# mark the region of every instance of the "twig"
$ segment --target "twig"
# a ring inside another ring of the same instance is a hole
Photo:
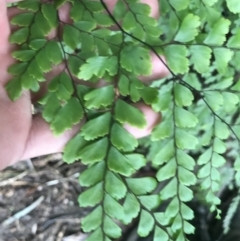
[[[18,212],[11,217],[4,221],[2,224],[3,227],[9,226],[10,224],[23,217],[29,213],[33,210],[39,205],[40,205],[43,200],[44,200],[44,196],[39,197],[35,202],[34,202],[30,205],[24,209]]]
[[[0,182],[0,186],[4,186],[9,185],[14,182],[17,181],[17,180],[22,178],[28,174],[28,171],[24,171],[26,172],[20,173],[20,174],[16,176]]]

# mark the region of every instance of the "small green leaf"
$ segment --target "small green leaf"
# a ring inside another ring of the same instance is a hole
[[[191,91],[186,87],[180,84],[176,84],[174,87],[174,91],[175,103],[180,107],[185,106],[189,106],[191,105],[193,100],[194,100],[194,97]]]
[[[171,228],[174,233],[178,233],[176,232],[179,231],[182,229],[183,225],[183,221],[180,213],[178,213],[174,219],[172,224]],[[179,241],[179,238],[178,239]]]
[[[208,6],[212,6],[217,2],[219,1],[217,0],[203,0],[204,4],[206,4]]]
[[[159,182],[164,181],[162,180],[166,180],[176,175],[177,165],[176,161],[173,157],[171,160],[167,162],[164,166],[159,169],[156,176]]]
[[[147,163],[146,157],[145,159],[144,155],[133,153],[134,154],[129,154],[125,155],[127,158],[132,167],[136,170],[138,170],[143,167],[146,166],[146,161]]]
[[[189,5],[190,1],[191,0],[171,0],[169,1],[172,6],[178,11],[186,9]]]
[[[186,221],[184,221],[184,223],[183,227],[184,233],[189,234],[194,234],[195,232],[195,227],[193,225]]]
[[[34,50],[38,50],[42,48],[46,45],[47,41],[46,39],[35,39],[31,41],[29,45],[29,47],[33,49]]]
[[[27,40],[29,33],[29,29],[27,28],[22,28],[16,31],[11,35],[9,40],[11,44],[12,43],[21,44],[25,42]]]
[[[136,14],[136,18],[139,23],[143,25],[154,26],[152,27],[157,26],[158,23],[157,22],[155,18],[148,16],[140,14]]]
[[[97,24],[105,27],[109,27],[114,24],[114,23],[111,17],[105,13],[101,12],[95,12],[97,13],[93,13],[93,16]]]
[[[136,20],[134,14],[130,11],[125,12],[126,15],[124,16],[122,24],[122,28],[126,31],[128,32],[129,31],[133,29],[134,27],[135,29],[136,24]]]
[[[115,114],[114,116],[116,120],[123,124],[126,123],[130,124],[130,125],[142,128],[146,125],[146,122],[144,114],[138,109],[134,107],[119,99],[120,100],[117,100],[115,107]]]
[[[86,241],[97,241],[95,240],[102,241],[107,241],[105,240],[107,239],[103,240],[103,233],[101,228],[99,228],[96,230],[91,234],[87,237]]]
[[[225,153],[227,149],[227,148],[224,142],[218,138],[214,138],[213,148],[214,152],[221,154]]]
[[[119,227],[112,219],[105,215],[103,222],[103,230],[106,235],[112,238],[116,239],[120,237],[121,237],[122,231]],[[98,240],[97,238],[96,240]]]
[[[107,151],[108,145],[108,141],[107,137],[106,137],[89,144],[78,151],[79,158],[81,158],[83,163],[86,164],[98,162],[105,158]]]
[[[125,185],[121,179],[122,178],[118,176],[112,172],[108,171],[107,170],[105,181],[105,188],[106,192],[110,195],[115,199],[118,200],[124,198],[127,192],[127,189]]]
[[[189,208],[186,204],[182,203],[181,202],[181,207],[180,207],[182,215],[185,220],[192,220],[194,218],[194,214],[193,210]]]
[[[80,121],[83,117],[83,110],[78,100],[74,97],[72,97],[67,103],[67,104],[62,107],[58,112],[57,116],[55,117],[51,123],[50,127],[52,131],[53,131],[55,135],[58,135],[62,133],[66,130],[71,129],[73,125],[79,123]]]
[[[211,180],[219,182],[221,181],[221,177],[219,172],[217,168],[212,167],[211,172]]]
[[[147,195],[143,196],[139,196],[138,198],[143,206],[150,211],[158,207],[159,207],[160,203],[160,200],[159,195]]]
[[[110,112],[106,112],[106,113],[95,118],[90,120],[83,125],[81,129],[81,135],[84,136],[84,139],[89,140],[93,140],[99,137],[102,137],[109,133],[109,129],[110,125],[111,116]]]
[[[141,96],[139,91],[134,84],[131,83],[130,86],[130,97],[133,102],[136,102],[140,100]]]
[[[194,40],[194,39],[198,33],[198,29],[197,29],[200,25],[201,23],[199,17],[190,13],[187,15],[186,15],[182,21],[178,32],[174,39],[176,41],[185,43],[190,41]]]
[[[206,46],[196,45],[197,46],[192,46],[190,47],[191,57],[191,62],[193,63],[194,67],[195,70],[199,73],[204,73],[208,71],[209,70],[211,54],[212,52],[211,48],[210,48]]]
[[[174,144],[172,140],[169,141],[163,146],[155,156],[153,160],[153,163],[156,165],[161,165],[166,162],[170,160],[174,155]]]
[[[84,3],[87,9],[93,12],[102,12],[104,9],[104,7],[102,3],[97,1],[88,1],[84,2]]]
[[[226,72],[228,65],[229,61],[232,59],[234,52],[232,50],[225,48],[214,48],[213,53],[215,57],[216,61],[216,65],[217,69],[218,70],[220,74],[224,74]]]
[[[103,180],[105,171],[106,165],[104,161],[102,161],[100,162],[95,164],[91,166],[87,169],[82,172],[79,177],[79,182],[81,186],[89,187],[94,185],[102,181]]]
[[[189,62],[187,57],[188,55],[188,51],[186,47],[184,46],[172,44],[166,47],[165,47],[164,51],[167,61],[169,67],[174,73],[175,74],[183,74],[188,72],[189,70]]]
[[[221,93],[217,91],[208,91],[210,92],[205,92],[204,95],[206,99],[207,102],[214,111],[218,111],[220,109],[224,102],[223,97]]]
[[[154,223],[154,219],[150,213],[144,210],[142,210],[140,216],[140,221],[139,223],[137,232],[140,237],[146,237],[153,229]]]
[[[183,130],[179,129],[177,129],[176,134],[176,143],[178,147],[178,148],[183,149],[188,149],[190,150],[195,149],[198,143],[198,139],[194,136]]]
[[[107,71],[110,76],[114,76],[117,72],[118,64],[118,60],[116,56],[110,56],[112,57],[104,56],[96,56],[87,59],[87,63],[82,65],[80,68],[80,71],[77,78],[85,80],[90,80],[94,75],[100,78],[104,77]]]
[[[101,225],[102,221],[102,217],[103,213],[102,206],[99,206],[96,208],[81,220],[81,226],[84,232],[89,232],[93,230],[95,230]]]
[[[209,176],[210,175],[211,167],[211,163],[209,163],[211,162],[207,163],[199,169],[197,177],[200,178],[205,178]],[[210,187],[211,183],[209,180],[209,185]]]
[[[53,3],[54,1],[54,6],[57,8],[61,7],[63,5],[68,1],[66,0],[54,0]]]
[[[196,126],[198,122],[198,120],[196,116],[189,111],[186,110],[182,108],[176,107],[175,108],[175,123],[177,127],[182,128],[191,128]]]
[[[28,63],[19,63],[11,65],[8,69],[8,73],[12,74],[13,75],[20,75],[25,71],[28,66]]]
[[[21,96],[22,92],[22,88],[20,79],[16,78],[14,78],[10,80],[5,87],[9,96],[12,101],[15,101],[16,100]]]
[[[233,126],[233,129],[235,134],[238,138],[239,140],[240,138],[240,125],[235,125],[237,126]]]
[[[141,96],[144,101],[147,105],[150,105],[156,103],[158,100],[158,90],[155,88],[150,87],[146,87],[140,90]]]
[[[48,54],[48,57],[51,62],[56,65],[62,62],[62,58],[63,58],[61,50],[57,42],[55,41],[50,41],[46,46],[46,50]]]
[[[170,217],[166,217],[164,213],[162,212],[154,212],[154,216],[156,220],[160,225],[164,226],[168,226],[170,222],[171,218]]]
[[[156,141],[159,140],[164,139],[171,136],[173,130],[173,126],[171,122],[167,119],[165,120],[156,126],[152,132],[151,139],[152,141]]]
[[[205,164],[211,160],[212,154],[212,148],[208,148],[207,150],[202,153],[199,157],[197,161],[198,165],[202,165]]]
[[[63,160],[69,164],[72,163],[78,159],[79,159],[78,151],[87,144],[87,140],[86,142],[83,137],[79,133],[69,141],[66,145],[64,149]]]
[[[160,199],[162,200],[166,200],[170,198],[175,196],[177,193],[177,178],[175,177],[161,190],[160,195]]]
[[[160,241],[158,240],[165,241],[169,241],[169,237],[167,233],[162,229],[157,226],[155,228],[154,237],[153,241]]]
[[[212,158],[212,166],[218,168],[224,165],[226,162],[225,158],[217,153],[214,152]]]
[[[40,2],[35,0],[27,0],[29,1],[24,1],[18,2],[17,6],[19,9],[28,10],[33,12],[37,12],[35,11],[39,10]]]
[[[124,76],[126,75],[121,75],[119,79],[118,86],[119,91],[121,95],[125,96],[129,95],[129,90],[130,82],[128,78],[129,77]]]
[[[11,20],[11,24],[23,27],[28,27],[31,23],[33,19],[34,14],[30,12],[26,12],[28,13],[22,13],[14,16]]]
[[[182,202],[188,202],[192,200],[194,196],[193,195],[193,191],[184,185],[180,183],[179,186],[179,197]]]
[[[44,47],[41,51],[40,50],[36,56],[36,61],[38,65],[42,72],[46,73],[51,71],[52,70],[52,66],[50,60],[48,58],[48,54],[45,48]]]
[[[60,103],[55,94],[51,94],[47,100],[47,102],[45,104],[44,109],[42,113],[43,118],[48,122],[51,122],[60,108],[61,107]]]
[[[210,45],[221,45],[225,42],[226,38],[226,36],[225,36],[229,31],[229,27],[231,23],[228,19],[222,18],[220,18],[214,25],[213,27],[208,34],[205,40],[204,41],[205,44]]]
[[[72,26],[68,25],[64,25],[63,32],[63,39],[66,44],[67,45],[73,50],[75,50],[77,47],[80,41],[80,34],[79,30],[78,30]]]
[[[169,218],[170,217],[176,217],[179,212],[179,208],[180,208],[178,197],[174,197],[169,204],[165,212],[165,216]]]
[[[79,195],[78,200],[80,207],[92,207],[99,203],[103,198],[103,183],[101,182],[83,192]]]
[[[125,15],[127,11],[127,8],[125,3],[123,2],[125,1],[119,0],[118,0],[115,6],[113,11],[113,15],[117,21],[122,20]]]
[[[56,28],[58,25],[58,14],[56,8],[54,8],[52,4],[42,4],[42,8],[41,9],[44,17],[48,20],[49,24],[52,28]]]
[[[36,38],[36,36],[42,36],[40,37],[46,36],[50,33],[52,28],[50,24],[46,18],[44,17],[43,13],[39,11],[36,15],[34,19],[35,20],[33,25],[31,27],[31,33],[32,37]]]
[[[121,174],[125,176],[129,176],[132,175],[135,171],[135,170],[131,164],[130,164],[128,159],[114,147],[111,147],[108,155],[108,159],[107,160],[109,169],[114,172]]]
[[[121,49],[120,62],[121,66],[128,71],[134,74],[135,75],[142,75],[146,76],[151,74],[152,68],[150,53],[148,49],[138,46],[130,45],[126,45]]]
[[[124,224],[129,224],[132,220],[132,219],[137,217],[140,210],[140,206],[139,202],[135,196],[131,193],[127,193],[127,195],[124,202],[123,206],[125,214],[122,221],[123,221]]]
[[[137,14],[145,15],[146,16],[150,15],[151,11],[151,7],[147,4],[140,2],[142,3],[136,2],[132,2],[134,3],[130,3],[129,6],[132,11]]]
[[[76,22],[81,20],[83,16],[84,11],[85,13],[85,8],[82,2],[80,1],[74,1],[70,11],[70,18]]]
[[[228,126],[226,124],[219,120],[216,120],[215,127],[215,136],[222,140],[224,140],[228,138],[230,134],[230,132]]]
[[[231,113],[236,107],[236,106],[239,102],[239,98],[238,95],[234,94],[230,92],[223,92],[222,95],[224,99],[224,108],[227,113]]]
[[[227,47],[232,48],[240,48],[240,30],[238,29],[236,33],[237,34],[235,34],[231,37],[229,39],[227,43]]]
[[[240,7],[238,3],[239,3],[238,0],[226,0],[227,6],[230,11],[235,14],[240,13]]]
[[[107,86],[96,89],[93,90],[87,93],[84,97],[85,102],[85,106],[90,109],[110,106],[114,100],[114,86],[112,85],[107,85]]]
[[[103,200],[104,209],[105,213],[111,217],[112,218],[116,219],[121,220],[124,214],[124,212],[123,208],[111,195],[107,194],[105,194],[104,201]]]
[[[80,30],[85,32],[89,32],[95,29],[97,25],[95,22],[85,21],[81,21],[74,23],[74,27]],[[99,30],[95,30],[92,34],[96,35],[99,37],[103,37],[103,36],[98,36],[97,33],[96,31],[98,31],[98,34],[100,30]],[[81,36],[82,38],[82,35]]]
[[[143,177],[141,178],[127,178],[126,181],[128,186],[135,195],[144,195],[148,193],[150,193],[156,188],[157,184],[156,180],[154,178],[150,177]]]
[[[180,165],[185,168],[189,170],[193,171],[195,166],[195,160],[189,155],[185,152],[180,149],[178,149],[177,152],[177,161],[178,165]]]
[[[138,145],[138,141],[128,132],[120,125],[115,123],[112,128],[111,131],[111,142],[114,146],[120,150],[127,152],[133,151]]]
[[[19,51],[14,51],[12,54],[13,58],[14,58],[23,62],[26,62],[30,60],[35,56],[36,52],[32,50],[17,50]]]
[[[197,180],[196,177],[193,172],[190,171],[182,167],[178,167],[178,176],[180,183],[181,183],[186,186],[188,186],[196,184]]]

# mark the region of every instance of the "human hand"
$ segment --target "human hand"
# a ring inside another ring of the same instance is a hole
[[[39,93],[34,94],[26,90],[21,97],[13,103],[9,98],[4,87],[11,77],[7,71],[8,67],[15,62],[11,57],[11,53],[16,47],[9,44],[9,38],[11,30],[9,19],[18,12],[15,8],[7,9],[7,3],[12,2],[9,0],[0,0],[0,27],[1,31],[0,46],[0,77],[0,137],[0,169],[1,169],[18,161],[38,156],[59,152],[61,152],[66,143],[78,132],[81,127],[81,124],[74,126],[72,130],[67,131],[63,134],[57,137],[53,135],[48,125],[39,114],[35,115],[32,114],[32,104],[39,99]],[[142,110],[145,115],[147,122],[147,126],[143,129],[138,129],[130,126],[126,126],[126,129],[132,133],[137,138],[145,136],[149,134],[156,123],[160,121],[159,114],[155,113],[151,108],[142,103],[138,103],[137,107]],[[162,62],[152,53],[152,72],[151,76],[141,78],[143,82],[147,82],[161,78],[167,74],[167,70]],[[152,10],[151,15],[157,18],[159,14],[158,10],[159,8],[157,0],[142,0],[142,2],[149,4]],[[117,0],[104,0],[111,12],[112,11]],[[60,12],[60,18],[66,18],[67,12],[67,7],[63,7]],[[41,93],[44,92],[44,86],[42,86]],[[50,73],[45,77],[52,75],[55,73]]]

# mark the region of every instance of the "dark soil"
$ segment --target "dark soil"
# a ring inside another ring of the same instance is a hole
[[[19,163],[0,172],[0,241],[63,241],[83,241],[85,237],[80,231],[79,219],[85,215],[84,210],[80,209],[77,202],[77,199],[81,189],[78,183],[78,175],[82,167],[79,163],[71,165],[64,164],[61,160],[61,154],[44,158],[37,158],[31,161]],[[19,219],[11,220],[7,219],[15,216],[18,212],[23,216]],[[36,205],[31,212],[24,214],[27,209],[32,204]]]

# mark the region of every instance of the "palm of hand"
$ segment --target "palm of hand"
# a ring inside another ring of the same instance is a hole
[[[1,127],[0,136],[1,152],[0,159],[0,170],[1,166],[5,166],[5,161],[9,161],[11,163],[17,160],[21,159],[24,151],[29,134],[32,123],[31,108],[31,103],[30,96],[29,92],[25,92],[23,96],[17,101],[13,103],[8,97],[4,88],[4,86],[10,78],[9,74],[7,73],[7,69],[13,62],[10,54],[12,49],[8,42],[8,38],[10,33],[10,29],[7,16],[6,5],[5,1],[0,1],[0,10],[1,14],[0,20],[1,26],[0,51],[0,71],[1,75],[0,84],[0,129]]]
[[[54,137],[47,123],[42,118],[40,115],[32,115],[31,107],[32,105],[32,99],[37,99],[29,91],[25,91],[21,97],[16,102],[12,102],[9,98],[4,87],[11,77],[7,71],[8,68],[14,61],[11,56],[14,47],[9,44],[10,28],[9,19],[16,14],[16,9],[7,10],[7,3],[13,0],[0,0],[0,27],[1,31],[0,46],[0,77],[0,136],[0,169],[5,167],[18,161],[33,157],[57,152],[61,151],[67,142],[79,131],[80,125],[74,126],[72,130],[67,131],[59,137]],[[137,107],[142,110],[145,115],[147,122],[146,128],[141,130],[127,126],[126,129],[130,131],[137,138],[145,136],[149,134],[154,126],[160,119],[159,115],[151,110],[149,107],[140,103]],[[166,75],[168,72],[164,64],[154,55],[152,55],[152,60],[153,64],[152,71],[152,75],[144,79],[143,81],[158,79]],[[142,0],[142,2],[149,4],[152,10],[151,15],[157,17],[159,14],[158,9],[159,9],[157,0]],[[105,0],[105,1],[111,11],[112,10],[117,0]],[[65,18],[68,11],[62,8],[59,16]]]

